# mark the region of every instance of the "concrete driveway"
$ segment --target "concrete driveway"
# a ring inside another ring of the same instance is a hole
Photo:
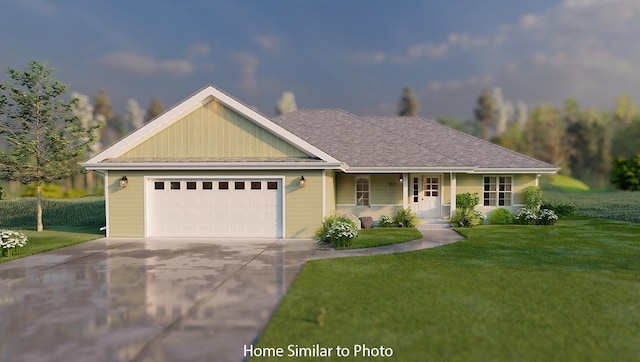
[[[312,240],[245,239],[241,240],[197,239],[109,239],[105,238],[6,263],[0,264],[0,361],[214,361],[243,361],[243,345],[253,343],[304,263],[316,248]]]

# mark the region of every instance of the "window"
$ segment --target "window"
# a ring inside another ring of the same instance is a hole
[[[245,188],[245,182],[240,181],[236,181],[235,184],[235,190],[244,190]]]
[[[424,196],[427,197],[438,197],[439,191],[439,178],[437,177],[425,177],[424,180]]]
[[[187,182],[186,185],[187,190],[196,190],[196,182]]]
[[[413,199],[414,203],[417,203],[419,199],[419,178],[415,177],[413,179]]]
[[[212,190],[213,188],[213,182],[209,181],[206,181],[202,183],[203,190]]]
[[[512,206],[512,177],[508,176],[485,176],[484,181],[483,206]]]
[[[271,182],[267,182],[267,189],[270,190],[277,190],[278,188],[278,182],[272,181]]]
[[[251,190],[260,190],[261,188],[261,182],[259,181],[252,181],[251,184]]]
[[[229,182],[225,181],[220,181],[219,184],[219,189],[222,190],[228,190],[229,188]]]
[[[154,182],[154,189],[157,190],[164,190],[165,186],[164,182]]]
[[[179,181],[177,182],[170,182],[170,188],[173,190],[180,190],[180,186],[181,186]]]
[[[369,177],[356,177],[356,205],[363,205],[367,206],[371,204],[369,202],[370,198],[370,190]]]

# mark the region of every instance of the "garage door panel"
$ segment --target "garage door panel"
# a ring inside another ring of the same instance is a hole
[[[282,237],[282,189],[280,180],[195,180],[183,179],[185,180],[150,180],[148,209],[149,236],[198,236],[221,237],[229,236],[244,237]],[[164,189],[158,189],[158,182],[164,183]]]

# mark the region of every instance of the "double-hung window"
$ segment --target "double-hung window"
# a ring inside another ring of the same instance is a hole
[[[360,205],[369,206],[370,204],[370,180],[368,176],[356,176],[356,205]]]
[[[483,206],[512,206],[512,195],[513,197],[512,186],[513,178],[510,176],[485,176],[484,180]]]

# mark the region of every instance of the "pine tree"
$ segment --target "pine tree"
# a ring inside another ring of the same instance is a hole
[[[109,96],[107,94],[105,89],[101,88],[98,93],[94,99],[94,117],[101,115],[103,116],[105,121],[109,120],[113,117],[113,113]]]
[[[400,101],[399,108],[399,113],[398,111],[399,116],[404,116],[409,117],[416,116],[419,109],[419,104],[411,88],[409,87],[405,87]]]
[[[67,86],[53,77],[54,69],[49,68],[43,63],[31,61],[24,70],[17,70],[9,67],[7,72],[9,77],[0,87],[0,136],[4,137],[7,143],[7,150],[0,153],[0,178],[11,181],[18,181],[24,184],[35,183],[37,196],[36,210],[37,216],[36,231],[43,231],[42,212],[42,183],[68,178],[79,170],[76,160],[79,156],[83,155],[95,139],[95,130],[98,126],[84,127],[72,111],[72,105],[79,100],[75,98],[70,101],[63,100],[67,92]]]

